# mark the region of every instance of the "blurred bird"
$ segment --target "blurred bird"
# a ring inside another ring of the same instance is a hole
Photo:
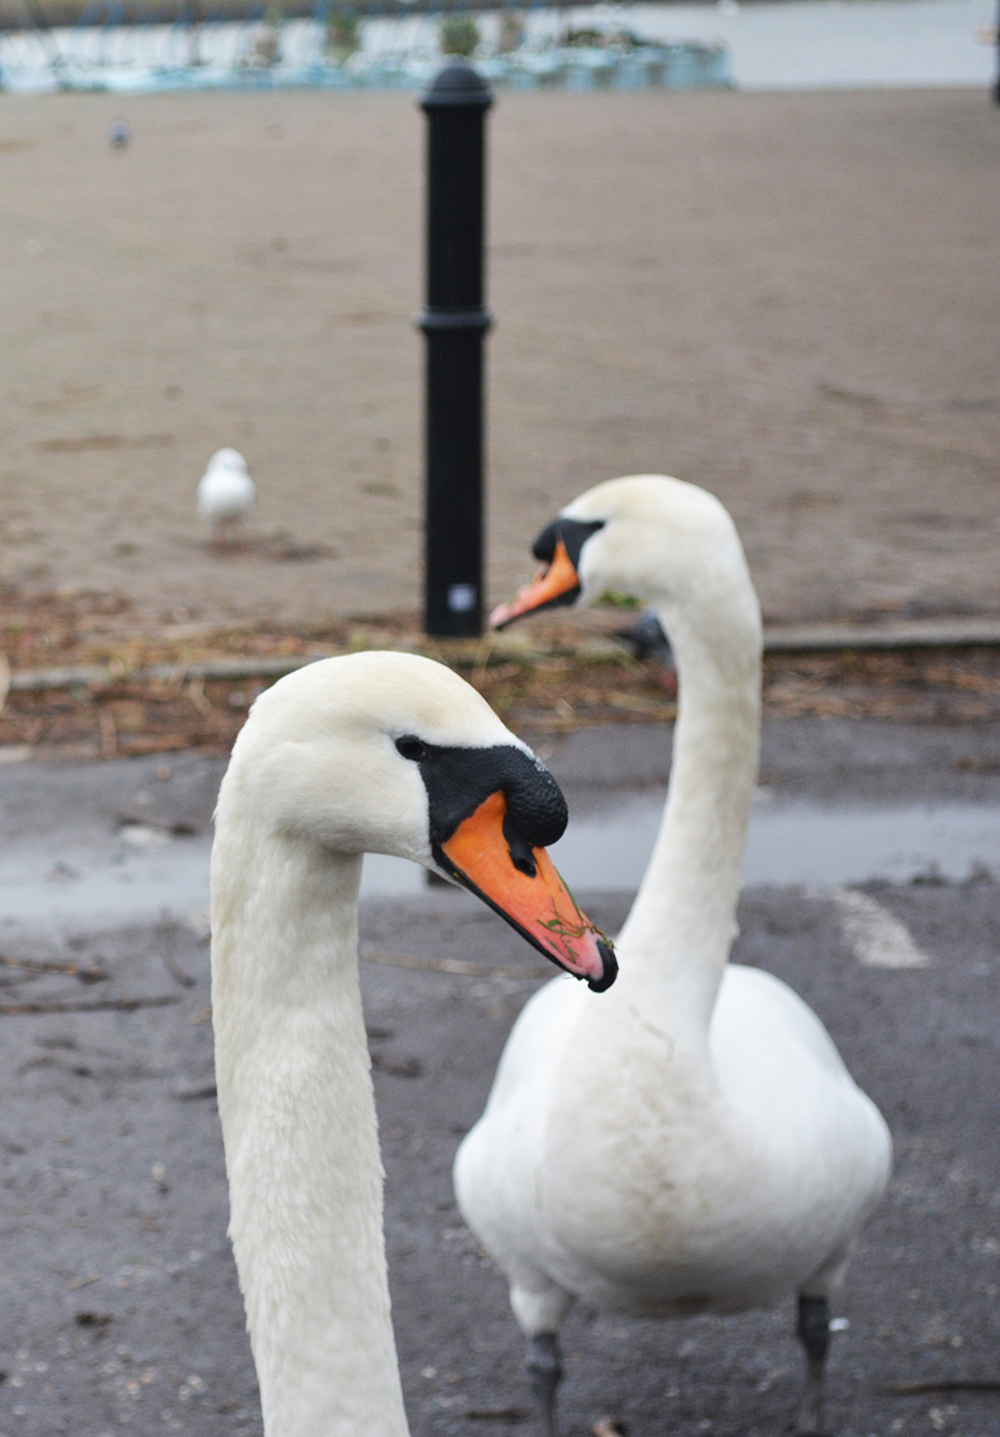
[[[125,120],[119,117],[113,120],[109,128],[108,137],[112,148],[123,150],[127,148],[131,137],[129,126]]]
[[[671,646],[654,609],[650,608],[644,611],[638,621],[628,629],[616,631],[614,637],[622,642],[630,649],[637,660],[650,663],[658,673],[664,689],[672,696],[676,696],[678,686],[676,666]]]
[[[249,476],[244,457],[232,448],[224,448],[214,453],[197,488],[197,506],[199,514],[211,524],[211,547],[217,551],[239,547],[242,541],[242,521],[254,506],[256,497],[255,486]]]

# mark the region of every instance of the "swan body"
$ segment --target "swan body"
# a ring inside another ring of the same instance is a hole
[[[225,537],[233,535],[242,521],[253,509],[256,499],[256,491],[243,456],[233,449],[225,448],[214,453],[197,488],[197,507],[199,515],[210,523],[214,542],[221,542]]]
[[[737,1312],[773,1305],[810,1283],[825,1290],[885,1179],[885,1131],[874,1108],[857,1101],[858,1092],[819,1020],[786,986],[766,973],[735,965],[725,974],[705,1047],[685,1046],[668,1014],[669,1004],[627,982],[627,965],[603,1023],[580,994],[555,980],[531,1001],[512,1033],[483,1120],[463,1146],[455,1177],[463,1214],[512,1280],[512,1304],[527,1333],[554,1331],[576,1297],[607,1311],[661,1317]],[[563,1091],[580,1101],[579,1120],[564,1110]],[[597,1102],[604,1104],[596,1136],[587,1117]],[[817,1109],[822,1111],[823,1160],[816,1150]]]
[[[500,623],[567,597],[587,603],[611,588],[653,604],[677,654],[680,694],[668,799],[653,855],[619,939],[620,981],[600,1002],[551,982],[529,1002],[510,1035],[485,1112],[459,1148],[454,1173],[460,1210],[509,1279],[513,1312],[530,1341],[550,1340],[575,1297],[614,1312],[665,1317],[763,1308],[798,1292],[801,1320],[824,1326],[818,1369],[807,1341],[813,1383],[803,1430],[820,1431],[819,1374],[825,1349],[825,1304],[855,1234],[885,1190],[892,1146],[882,1116],[849,1075],[822,1023],[789,987],[763,971],[729,964],[744,845],[756,778],[759,732],[761,631],[757,601],[734,525],[723,507],[703,490],[664,476],[638,476],[603,483],[571,504],[535,545],[547,567],[516,601],[493,616]]]
[[[404,856],[468,886],[556,962],[601,987],[614,978],[613,953],[571,901],[540,844],[553,841],[565,825],[565,805],[551,776],[470,686],[442,666],[412,655],[366,653],[317,662],[283,679],[258,698],[238,739],[220,791],[212,856],[212,1001],[219,1103],[230,1191],[232,1239],[259,1379],[266,1437],[404,1437],[407,1431],[391,1324],[382,1223],[382,1171],[358,976],[357,905],[364,852]]]

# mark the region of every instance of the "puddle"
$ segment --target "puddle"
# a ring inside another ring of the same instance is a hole
[[[981,867],[1000,875],[1000,805],[949,803],[869,810],[857,808],[832,809],[803,802],[754,810],[744,868],[745,884],[852,884],[878,878],[901,884],[932,873],[951,881],[963,881]]]
[[[754,806],[744,871],[746,884],[846,885],[878,878],[900,883],[931,873],[959,882],[980,866],[1000,874],[1000,805],[956,802],[866,809],[859,806],[832,807],[803,801],[767,801],[766,796]],[[10,851],[0,858],[0,939],[4,929],[59,932],[152,921],[165,910],[177,917],[204,910],[208,903],[209,836],[174,838],[157,834],[156,842],[135,842],[135,835],[100,846],[61,849],[34,847]],[[662,812],[662,793],[653,791],[620,798],[613,808],[578,818],[551,853],[568,884],[576,890],[633,890],[648,861]],[[403,860],[370,854],[364,862],[362,898],[417,896],[427,890],[423,870]]]
[[[826,884],[845,885],[878,878],[901,883],[934,872],[949,880],[962,881],[979,866],[1000,874],[1000,805],[947,803],[869,809],[820,805],[804,801],[781,803],[764,800],[754,806],[743,873],[746,885]],[[571,820],[566,836],[551,848],[553,860],[573,890],[634,890],[650,858],[662,813],[663,793],[633,794],[606,812]],[[423,875],[403,860],[366,858],[364,896],[403,896],[423,891]]]
[[[158,831],[145,830],[137,843],[134,831],[104,845],[60,849],[33,847],[10,850],[0,858],[0,943],[5,928],[44,933],[155,921],[165,909],[176,917],[208,904],[210,837],[175,839]],[[155,832],[155,842],[144,837]]]
[[[175,917],[194,915],[193,926],[200,929],[209,904],[210,836],[178,837],[134,824],[103,846],[54,848],[35,846],[11,850],[0,856],[0,945],[6,932],[58,933],[156,921],[165,910]],[[420,895],[426,888],[424,871],[411,863],[379,855],[367,855],[363,868],[362,897]]]

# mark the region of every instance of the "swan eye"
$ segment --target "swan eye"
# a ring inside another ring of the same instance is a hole
[[[427,756],[427,748],[419,739],[411,735],[405,735],[396,740],[395,747],[402,757],[409,760],[418,761]]]

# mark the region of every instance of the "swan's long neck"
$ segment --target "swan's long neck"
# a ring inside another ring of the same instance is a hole
[[[265,834],[236,800],[221,803],[212,864],[213,940],[213,1003],[219,1100],[231,1197],[231,1232],[260,1385],[266,1437],[407,1437],[391,1319],[382,1222],[382,1172],[357,965],[357,904],[361,859],[332,855],[305,841]]]
[[[673,646],[679,674],[679,706],[666,807],[654,851],[619,942],[623,978],[629,973],[667,985],[670,1006],[695,1032],[706,1032],[734,933],[743,854],[757,772],[760,713],[760,617],[755,595],[745,570],[721,593],[695,607],[663,603],[657,607]]]

